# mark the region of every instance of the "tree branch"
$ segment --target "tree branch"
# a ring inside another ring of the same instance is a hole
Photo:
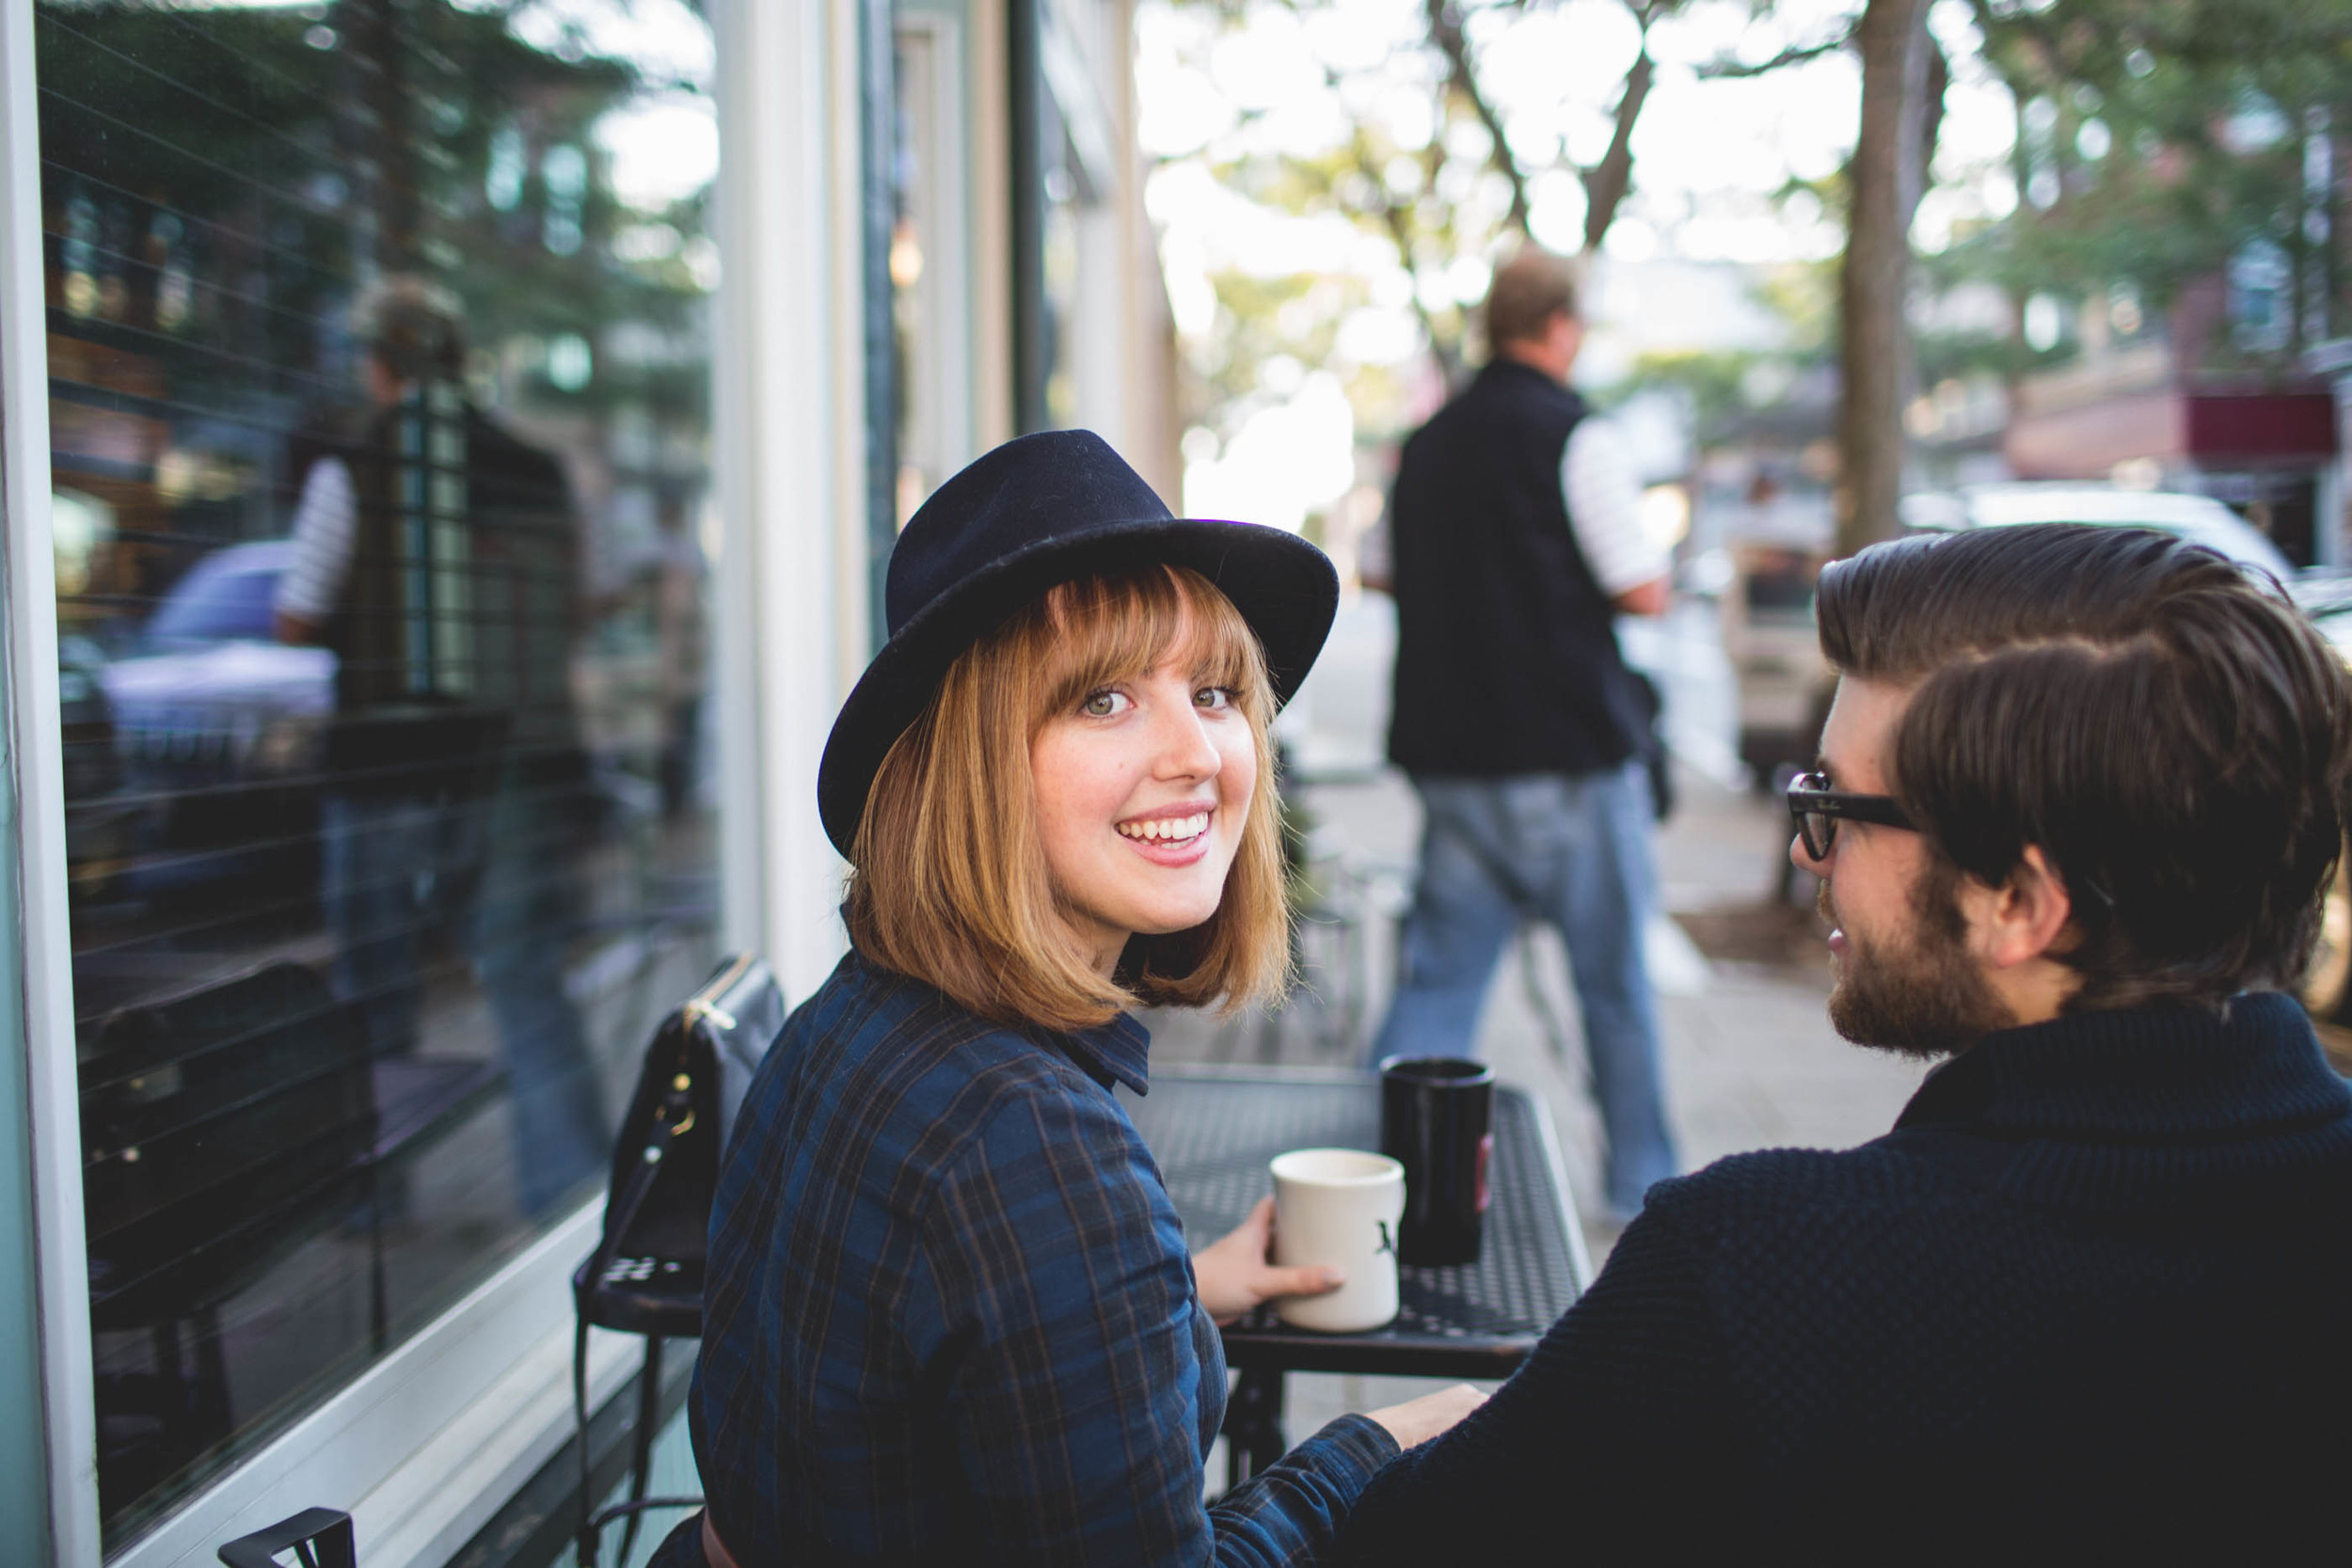
[[[1577,169],[1586,196],[1587,208],[1582,248],[1588,253],[1597,250],[1630,185],[1632,163],[1630,136],[1654,78],[1654,64],[1646,50],[1646,40],[1629,71],[1615,113],[1612,141],[1601,158],[1592,167]]]
[[[1702,80],[1746,79],[1763,75],[1788,66],[1802,63],[1844,50],[1852,42],[1851,33],[1848,32],[1834,38],[1804,45],[1792,45],[1762,63],[1722,59],[1698,67],[1696,73]]]
[[[1449,86],[1461,93],[1489,135],[1491,143],[1489,162],[1509,182],[1512,204],[1507,220],[1524,235],[1532,237],[1530,228],[1531,208],[1526,179],[1511,150],[1501,118],[1478,84],[1464,28],[1448,0],[1423,0],[1430,38],[1447,62]]]
[[[1397,201],[1389,189],[1385,170],[1378,166],[1365,125],[1351,114],[1349,152],[1359,173],[1364,177],[1376,196],[1377,214],[1396,248],[1400,263],[1410,277],[1414,268],[1414,248],[1409,206]],[[1412,293],[1411,307],[1422,325],[1432,356],[1437,361],[1442,380],[1451,387],[1460,361],[1459,345],[1448,343],[1416,287]],[[1343,100],[1341,73],[1327,61],[1319,61],[1327,89]]]

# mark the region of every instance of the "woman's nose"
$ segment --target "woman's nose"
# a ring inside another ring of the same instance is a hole
[[[1198,710],[1193,705],[1188,691],[1181,703],[1165,705],[1158,731],[1160,774],[1167,777],[1209,778],[1220,770],[1223,759]]]

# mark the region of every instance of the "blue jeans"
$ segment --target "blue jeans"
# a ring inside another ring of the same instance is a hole
[[[1398,984],[1391,1008],[1374,1044],[1374,1060],[1393,1054],[1468,1055],[1496,964],[1523,918],[1549,920],[1564,937],[1581,1010],[1594,1086],[1607,1139],[1606,1198],[1613,1212],[1629,1218],[1653,1182],[1676,1174],[1679,1164],[1662,1103],[1657,1011],[1643,956],[1645,928],[1659,902],[1651,851],[1652,812],[1647,774],[1639,760],[1609,772],[1578,776],[1541,774],[1493,779],[1414,777],[1425,811],[1417,891],[1401,934]]]
[[[612,1139],[580,1020],[564,987],[564,945],[577,913],[564,846],[551,842],[521,791],[509,784],[486,799],[450,801],[408,796],[324,795],[324,837],[323,900],[335,947],[334,988],[358,1013],[374,1054],[401,1054],[417,1049],[422,991],[419,950],[425,927],[446,921],[471,964],[497,1029],[504,1069],[520,1201],[525,1214],[535,1217],[564,1197],[582,1177],[603,1169]]]

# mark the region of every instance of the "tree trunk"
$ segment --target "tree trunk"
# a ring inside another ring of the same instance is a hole
[[[1840,469],[1836,512],[1836,550],[1841,556],[1895,534],[1904,453],[1901,405],[1911,378],[1912,346],[1904,311],[1911,249],[1908,235],[1921,192],[1928,53],[1925,0],[1868,0],[1853,36],[1864,69],[1858,143],[1850,168],[1850,232],[1840,277]]]

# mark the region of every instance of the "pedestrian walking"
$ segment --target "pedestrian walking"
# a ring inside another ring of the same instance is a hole
[[[1467,1055],[1498,959],[1522,921],[1549,921],[1565,939],[1607,1145],[1605,1199],[1618,1224],[1639,1210],[1647,1187],[1679,1168],[1661,1098],[1658,1017],[1642,942],[1658,902],[1649,770],[1650,693],[1619,655],[1615,618],[1663,613],[1669,557],[1640,527],[1638,480],[1623,438],[1567,385],[1585,335],[1573,268],[1565,259],[1529,247],[1498,267],[1484,310],[1492,356],[1472,383],[1405,443],[1391,505],[1391,580],[1399,627],[1389,757],[1409,775],[1424,810],[1416,895],[1401,934],[1396,993],[1373,1055]]]

